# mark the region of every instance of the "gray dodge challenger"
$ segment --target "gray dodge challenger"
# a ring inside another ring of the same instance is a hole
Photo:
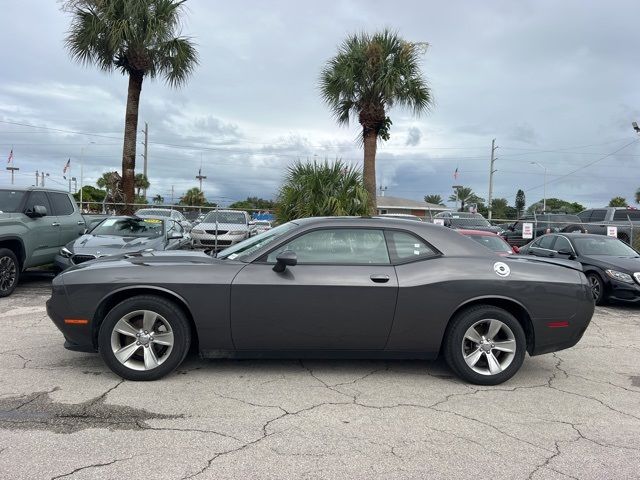
[[[389,358],[432,359],[442,354],[454,372],[469,383],[492,385],[506,381],[520,369],[526,353],[537,355],[572,347],[581,339],[595,310],[591,290],[579,263],[566,260],[519,257],[501,257],[470,239],[437,225],[387,218],[330,217],[295,220],[248,239],[220,252],[215,258],[200,252],[144,252],[101,258],[73,266],[54,279],[51,299],[47,303],[47,313],[64,335],[66,349],[100,353],[106,363],[117,375],[130,380],[158,380],[179,366],[192,346],[205,358]]]

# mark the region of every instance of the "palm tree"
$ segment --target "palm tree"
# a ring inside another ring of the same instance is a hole
[[[186,191],[184,196],[180,198],[180,204],[184,205],[193,206],[201,206],[206,203],[206,199],[202,191],[198,187],[194,187]]]
[[[276,212],[279,222],[285,222],[298,218],[317,216],[362,215],[368,214],[369,196],[364,186],[361,173],[358,169],[348,166],[340,160],[330,163],[326,160],[322,162],[312,162],[303,163],[299,161],[289,167],[284,183],[279,192],[278,205]]]
[[[636,190],[635,195],[635,201],[636,203],[640,203],[640,188]]]
[[[375,159],[378,139],[389,140],[391,121],[387,113],[395,105],[408,108],[418,115],[430,109],[433,103],[430,89],[421,74],[419,66],[419,57],[426,44],[411,43],[399,37],[397,33],[389,30],[385,30],[372,35],[365,33],[351,35],[340,45],[337,55],[328,61],[322,70],[319,83],[323,99],[328,105],[339,124],[348,125],[351,119],[357,119],[362,128],[361,137],[364,147],[363,177],[366,189],[369,194],[369,203],[370,213],[375,213],[376,201],[376,186]]]
[[[163,197],[159,194],[157,194],[153,199],[153,203],[156,204],[160,204],[164,203],[164,197]]]
[[[131,204],[134,199],[134,181],[139,100],[144,77],[163,77],[171,87],[177,87],[184,84],[198,62],[194,44],[186,37],[177,36],[180,26],[184,0],[66,0],[62,8],[71,14],[71,23],[65,42],[72,58],[85,65],[94,64],[103,71],[110,72],[116,70],[129,77],[125,122],[122,163],[123,190],[125,202]]]
[[[453,202],[460,201],[460,211],[464,211],[465,205],[469,203],[484,203],[484,199],[476,195],[470,187],[459,187],[457,190],[457,195],[454,194],[450,196],[448,201]]]
[[[437,205],[444,205],[443,200],[441,196],[436,194],[432,194],[428,195],[424,195],[424,202],[429,203]]]
[[[134,179],[134,183],[136,190],[136,196],[140,197],[140,191],[142,190],[146,190],[150,187],[150,183],[145,175],[141,173],[135,175]]]

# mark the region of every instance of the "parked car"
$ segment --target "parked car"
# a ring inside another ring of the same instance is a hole
[[[573,232],[586,232],[585,228],[577,215],[558,213],[547,213],[538,215],[529,215],[525,216],[511,224],[501,235],[510,245],[519,247],[528,244],[532,239],[523,239],[523,223],[533,223],[533,228],[532,232],[534,239],[547,233],[556,232],[570,233]]]
[[[640,210],[634,208],[624,207],[603,207],[605,208],[589,209],[579,213],[578,216],[585,225],[585,229],[590,233],[603,235],[607,235],[607,227],[612,226],[617,226],[617,238],[630,245],[632,237],[640,234]]]
[[[105,219],[90,232],[70,242],[59,251],[55,258],[55,264],[60,270],[101,257],[112,255],[137,252],[142,250],[153,251],[172,250],[179,249],[191,245],[191,237],[184,230],[180,223],[168,218],[162,218],[121,216]]]
[[[263,220],[254,220],[253,223],[255,226],[255,232],[256,234],[264,232],[270,230],[272,227],[272,223],[271,221]]]
[[[444,226],[455,229],[466,229],[481,230],[496,233],[500,233],[503,231],[498,227],[494,226],[480,214],[476,213],[462,212],[448,212],[441,212],[434,216],[434,219],[443,219],[444,223]]]
[[[619,239],[601,235],[573,233],[569,234],[550,234],[542,236],[521,249],[520,253],[524,255],[531,255],[550,258],[566,258],[580,262],[592,288],[593,296],[596,304],[600,305],[611,299],[632,302],[640,302],[640,254]]]
[[[454,371],[466,381],[486,385],[499,384],[516,374],[527,353],[537,355],[571,347],[580,340],[595,310],[591,289],[579,263],[567,260],[515,256],[500,258],[480,245],[451,230],[423,222],[374,218],[332,217],[299,219],[279,226],[219,252],[216,259],[202,252],[150,252],[101,258],[69,268],[53,280],[52,296],[47,303],[47,313],[64,335],[66,348],[81,351],[99,351],[107,365],[117,374],[129,380],[155,380],[169,373],[182,362],[194,342],[202,357],[287,357],[436,358],[440,352]]]
[[[82,234],[86,228],[84,219],[70,194],[59,190],[35,187],[0,189],[0,298],[10,295],[17,286],[21,272],[28,268],[52,264],[59,248]]]
[[[479,230],[468,230],[458,229],[457,232],[472,239],[473,240],[499,255],[504,256],[511,255],[518,252],[518,247],[513,247],[507,243],[504,239],[495,233]]]
[[[195,248],[201,248],[219,250],[235,244],[255,234],[255,226],[249,215],[246,211],[228,210],[218,210],[209,212],[199,224],[195,226],[191,232],[193,239],[193,244]]]
[[[134,214],[135,216],[144,218],[145,217],[157,218],[161,217],[166,218],[170,218],[180,223],[186,232],[190,232],[193,226],[180,211],[166,208],[145,208],[137,210]]]

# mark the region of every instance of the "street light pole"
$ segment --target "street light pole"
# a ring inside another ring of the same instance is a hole
[[[496,171],[498,171],[494,169],[494,164],[496,159],[495,152],[498,147],[495,146],[495,138],[492,141],[491,153],[490,168],[489,182],[488,201],[488,219],[491,220],[492,218],[492,204],[493,182],[493,176]]]
[[[547,175],[547,168],[541,164],[537,162],[530,162],[530,163],[538,166],[544,169],[544,178],[543,187],[544,191],[543,204],[543,212],[546,212],[546,199],[547,195],[546,191]]]
[[[459,191],[460,188],[462,188],[462,185],[454,185],[451,187],[455,190],[456,200],[455,204],[456,206],[456,212],[458,209]]]

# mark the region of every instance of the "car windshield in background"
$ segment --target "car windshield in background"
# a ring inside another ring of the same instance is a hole
[[[140,216],[149,216],[166,217],[170,217],[171,215],[171,210],[165,209],[142,209],[135,212],[135,215]]]
[[[8,190],[0,190],[0,213],[17,213],[19,207],[25,195],[25,192],[16,191]]]
[[[227,258],[231,260],[237,259],[240,260],[272,242],[296,226],[294,222],[289,222],[249,238],[230,247],[219,252],[216,257],[222,259]]]
[[[638,256],[637,252],[620,240],[603,236],[602,238],[586,237],[578,237],[573,239],[574,246],[579,254],[587,256],[596,256],[600,255],[613,256],[622,256],[626,257],[631,256]]]
[[[479,226],[486,227],[491,226],[490,222],[483,217],[483,216],[479,214],[463,213],[452,213],[451,220],[451,224],[456,226],[460,225],[469,226]]]
[[[246,218],[243,212],[214,212],[207,213],[202,223],[210,223],[233,224],[242,224],[246,225]]]
[[[538,222],[546,222],[567,224],[574,223],[582,223],[579,217],[575,215],[543,215],[537,217]]]
[[[496,235],[467,235],[468,237],[495,252],[506,253],[512,252],[510,246],[506,243],[499,237]]]
[[[125,218],[127,219],[106,219],[92,230],[91,235],[109,235],[127,237],[153,238],[161,236],[164,231],[164,220],[156,219]]]

